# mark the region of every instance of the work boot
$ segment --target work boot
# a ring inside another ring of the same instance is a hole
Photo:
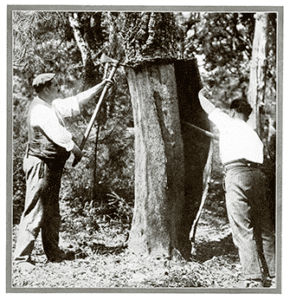
[[[276,284],[276,277],[271,277],[270,281],[271,280],[270,288],[276,288],[277,287]]]
[[[245,283],[245,288],[262,288],[264,287],[263,282],[261,279],[248,279],[250,280],[246,280]]]
[[[63,251],[65,250],[60,250],[58,253],[58,254],[53,257],[47,259],[47,262],[60,262],[64,260],[74,260],[75,258],[75,252],[73,251],[67,250]]]
[[[267,277],[263,279],[263,287],[271,287],[272,282],[271,278]]]

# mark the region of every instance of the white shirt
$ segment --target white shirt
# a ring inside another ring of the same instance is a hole
[[[31,111],[30,118],[30,123],[33,128],[39,126],[50,139],[56,144],[64,148],[68,151],[72,151],[74,144],[72,140],[72,135],[65,127],[65,125],[62,119],[68,117],[75,116],[80,113],[79,105],[76,97],[70,97],[65,99],[55,99],[51,105],[40,99],[40,104],[34,106]]]
[[[220,157],[223,164],[224,164],[230,161],[239,159],[243,158],[256,163],[263,163],[263,144],[256,132],[245,122],[243,120],[237,119],[232,118],[217,108],[210,113],[208,117],[217,127],[219,131],[220,135],[219,143],[220,153]]]

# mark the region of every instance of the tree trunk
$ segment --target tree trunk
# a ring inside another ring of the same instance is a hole
[[[154,65],[143,67],[141,72],[135,72],[132,68],[127,69],[128,80],[133,107],[135,131],[135,202],[133,222],[129,242],[129,250],[136,254],[149,254],[153,256],[171,257],[173,249],[179,249],[177,229],[180,225],[181,215],[181,207],[184,200],[184,179],[183,146],[180,128],[177,93],[174,69],[174,64],[164,65]]]
[[[202,86],[198,68],[195,60],[180,60],[175,62],[175,72],[178,94],[182,136],[184,148],[185,181],[184,182],[184,202],[182,205],[182,223],[179,232],[180,243],[183,255],[187,257],[194,246],[195,236],[197,226],[202,209],[206,200],[212,165],[212,142],[210,138],[188,125],[190,123],[210,132],[210,124],[206,114],[200,104],[198,97],[198,93]]]
[[[267,64],[269,35],[269,27],[270,15],[267,13],[257,13],[256,16],[255,29],[252,54],[251,70],[250,77],[249,96],[250,102],[253,108],[253,112],[250,119],[251,124],[256,130],[263,142],[266,150],[265,153],[264,170],[267,180],[267,197],[269,201],[272,221],[274,227],[275,227],[276,217],[276,156],[275,158],[276,150],[276,139],[275,120],[273,120],[271,114],[266,114],[262,107],[266,104],[265,98],[266,90],[266,80]]]
[[[135,132],[135,203],[133,219],[129,242],[129,249],[131,253],[163,257],[179,257],[189,258],[191,248],[190,235],[194,219],[198,212],[208,177],[208,172],[204,173],[208,160],[210,142],[208,138],[202,136],[188,128],[181,126],[180,117],[204,128],[208,129],[207,119],[199,104],[197,93],[201,87],[195,62],[177,62],[178,53],[173,19],[171,14],[153,13],[131,13],[125,15],[125,24],[123,30],[123,35],[127,65],[131,66],[126,68],[133,109]]]
[[[102,40],[101,23],[101,13],[90,14],[73,12],[74,13],[69,13],[69,19],[70,25],[73,31],[75,40],[81,54],[83,66],[82,79],[82,90],[84,91],[101,81],[101,76],[99,70],[95,67],[92,56],[96,49],[96,45]],[[98,199],[99,188],[97,170],[97,148],[98,136],[97,134],[95,145],[93,181],[92,195],[93,199]],[[92,102],[82,108],[82,115],[89,121],[96,105]],[[102,109],[99,113],[98,118],[98,132],[99,130],[100,123],[104,123],[106,119],[106,110]]]
[[[91,19],[89,16],[81,15],[80,17],[78,13],[74,12],[69,14],[70,27],[72,27],[76,43],[80,51],[82,59],[83,67],[83,91],[91,87],[101,80],[100,75],[93,62],[92,53],[93,50],[90,44],[90,36],[92,31],[90,27],[91,23]]]
[[[260,106],[264,104],[266,84],[267,53],[268,29],[268,13],[257,13],[256,16],[255,29],[253,45],[251,67],[250,74],[249,97],[249,101],[253,109],[253,112],[250,118],[249,122],[259,135],[261,134]]]

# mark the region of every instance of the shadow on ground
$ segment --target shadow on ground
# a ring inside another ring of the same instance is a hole
[[[215,257],[226,255],[234,260],[238,259],[238,251],[234,244],[233,243],[232,236],[233,235],[229,234],[228,235],[218,240],[210,240],[212,241],[205,240],[201,240],[196,243],[195,247],[195,251],[194,260],[199,262],[202,263]]]

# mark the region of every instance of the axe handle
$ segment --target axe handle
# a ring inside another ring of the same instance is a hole
[[[186,124],[195,129],[201,132],[207,136],[213,139],[218,140],[220,139],[215,135],[210,132],[203,129],[191,123],[184,121],[181,122],[185,124]]]
[[[107,92],[109,85],[109,83],[107,82],[104,87],[102,91],[101,95],[95,109],[93,114],[88,125],[85,133],[81,142],[80,147],[79,145],[80,150],[83,150],[85,144],[88,138],[94,122],[97,116],[99,110]],[[108,78],[111,81],[117,69],[118,65],[119,64],[114,64]],[[72,165],[74,167],[76,164],[76,159],[75,159]]]

